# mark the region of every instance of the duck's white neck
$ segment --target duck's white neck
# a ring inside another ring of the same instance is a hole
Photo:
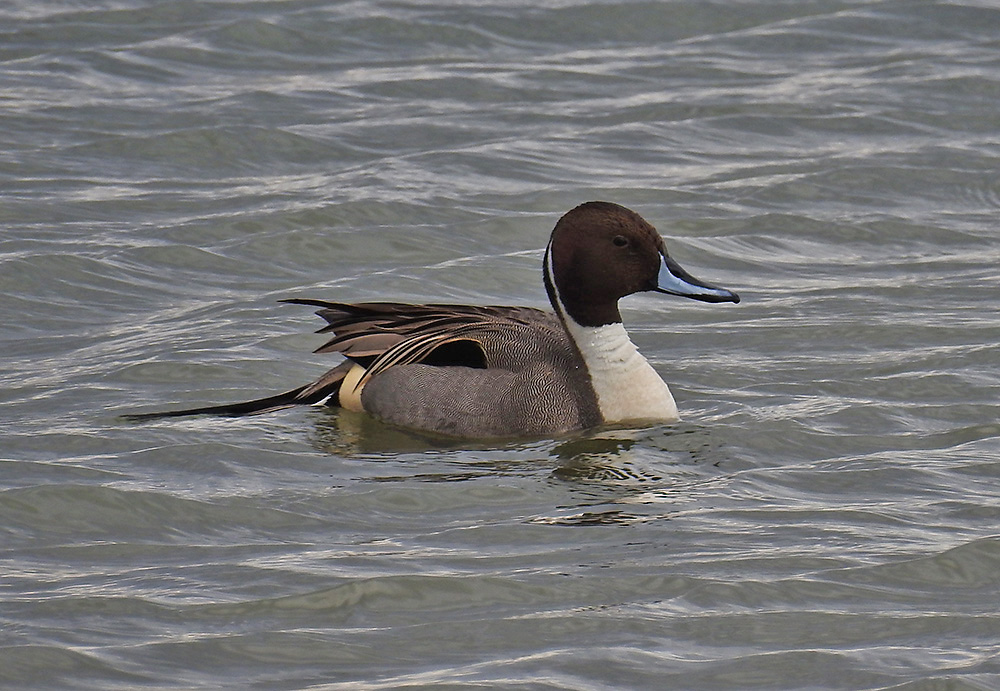
[[[579,349],[588,369],[602,415],[607,423],[634,420],[651,420],[674,421],[679,418],[677,407],[667,385],[639,352],[620,322],[597,327],[578,326],[571,318],[566,318],[566,327]]]
[[[565,308],[554,279],[550,247],[546,254],[545,268],[546,282],[554,307],[558,311],[569,334],[578,347],[588,370],[602,416],[609,423],[637,420],[675,421],[679,418],[677,407],[668,387],[631,341],[621,321],[599,326],[582,326],[575,321]]]

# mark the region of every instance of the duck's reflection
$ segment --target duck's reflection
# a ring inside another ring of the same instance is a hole
[[[386,473],[364,473],[366,481],[398,481],[409,480],[447,482],[467,481],[487,476],[544,475],[549,481],[569,486],[577,496],[583,495],[594,501],[620,501],[626,496],[636,497],[649,492],[681,492],[681,487],[719,476],[722,457],[718,443],[713,443],[711,430],[697,425],[681,424],[648,428],[600,428],[557,438],[509,441],[472,441],[441,436],[387,425],[367,415],[339,409],[326,409],[317,414],[313,437],[313,446],[326,453],[345,458],[392,462],[391,467],[406,472]]]

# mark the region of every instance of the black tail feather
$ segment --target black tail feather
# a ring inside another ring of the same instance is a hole
[[[268,397],[239,403],[218,405],[171,411],[122,415],[123,419],[134,422],[138,422],[166,418],[199,415],[211,415],[235,417],[269,412],[297,405],[314,403],[320,401],[326,393],[325,391],[314,392],[308,396],[304,397],[300,396],[310,385],[305,385],[289,391]]]

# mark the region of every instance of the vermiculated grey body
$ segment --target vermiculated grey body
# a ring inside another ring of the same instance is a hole
[[[517,319],[504,319],[479,326],[466,334],[480,345],[485,358],[486,368],[408,364],[387,369],[365,385],[361,398],[365,410],[386,421],[404,425],[413,420],[422,420],[422,427],[454,436],[479,437],[508,436],[513,429],[524,435],[543,435],[594,426],[602,422],[586,367],[555,314],[515,307]],[[499,320],[501,308],[496,308],[492,316]]]

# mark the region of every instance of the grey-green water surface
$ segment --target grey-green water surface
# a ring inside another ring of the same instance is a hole
[[[994,2],[780,2],[424,2],[13,0],[0,7],[0,681],[2,688],[321,689],[359,688],[1000,689],[1000,336],[997,223],[1000,199],[1000,10]],[[544,305],[539,251],[561,213],[590,198],[632,206],[667,235],[673,254],[694,274],[740,292],[741,305],[704,305],[662,296],[635,296],[622,304],[632,337],[672,387],[686,420],[676,425],[501,444],[438,443],[349,414],[301,408],[245,420],[188,419],[133,426],[117,419],[122,412],[240,400],[292,388],[328,368],[310,310],[276,303],[286,297]]]

